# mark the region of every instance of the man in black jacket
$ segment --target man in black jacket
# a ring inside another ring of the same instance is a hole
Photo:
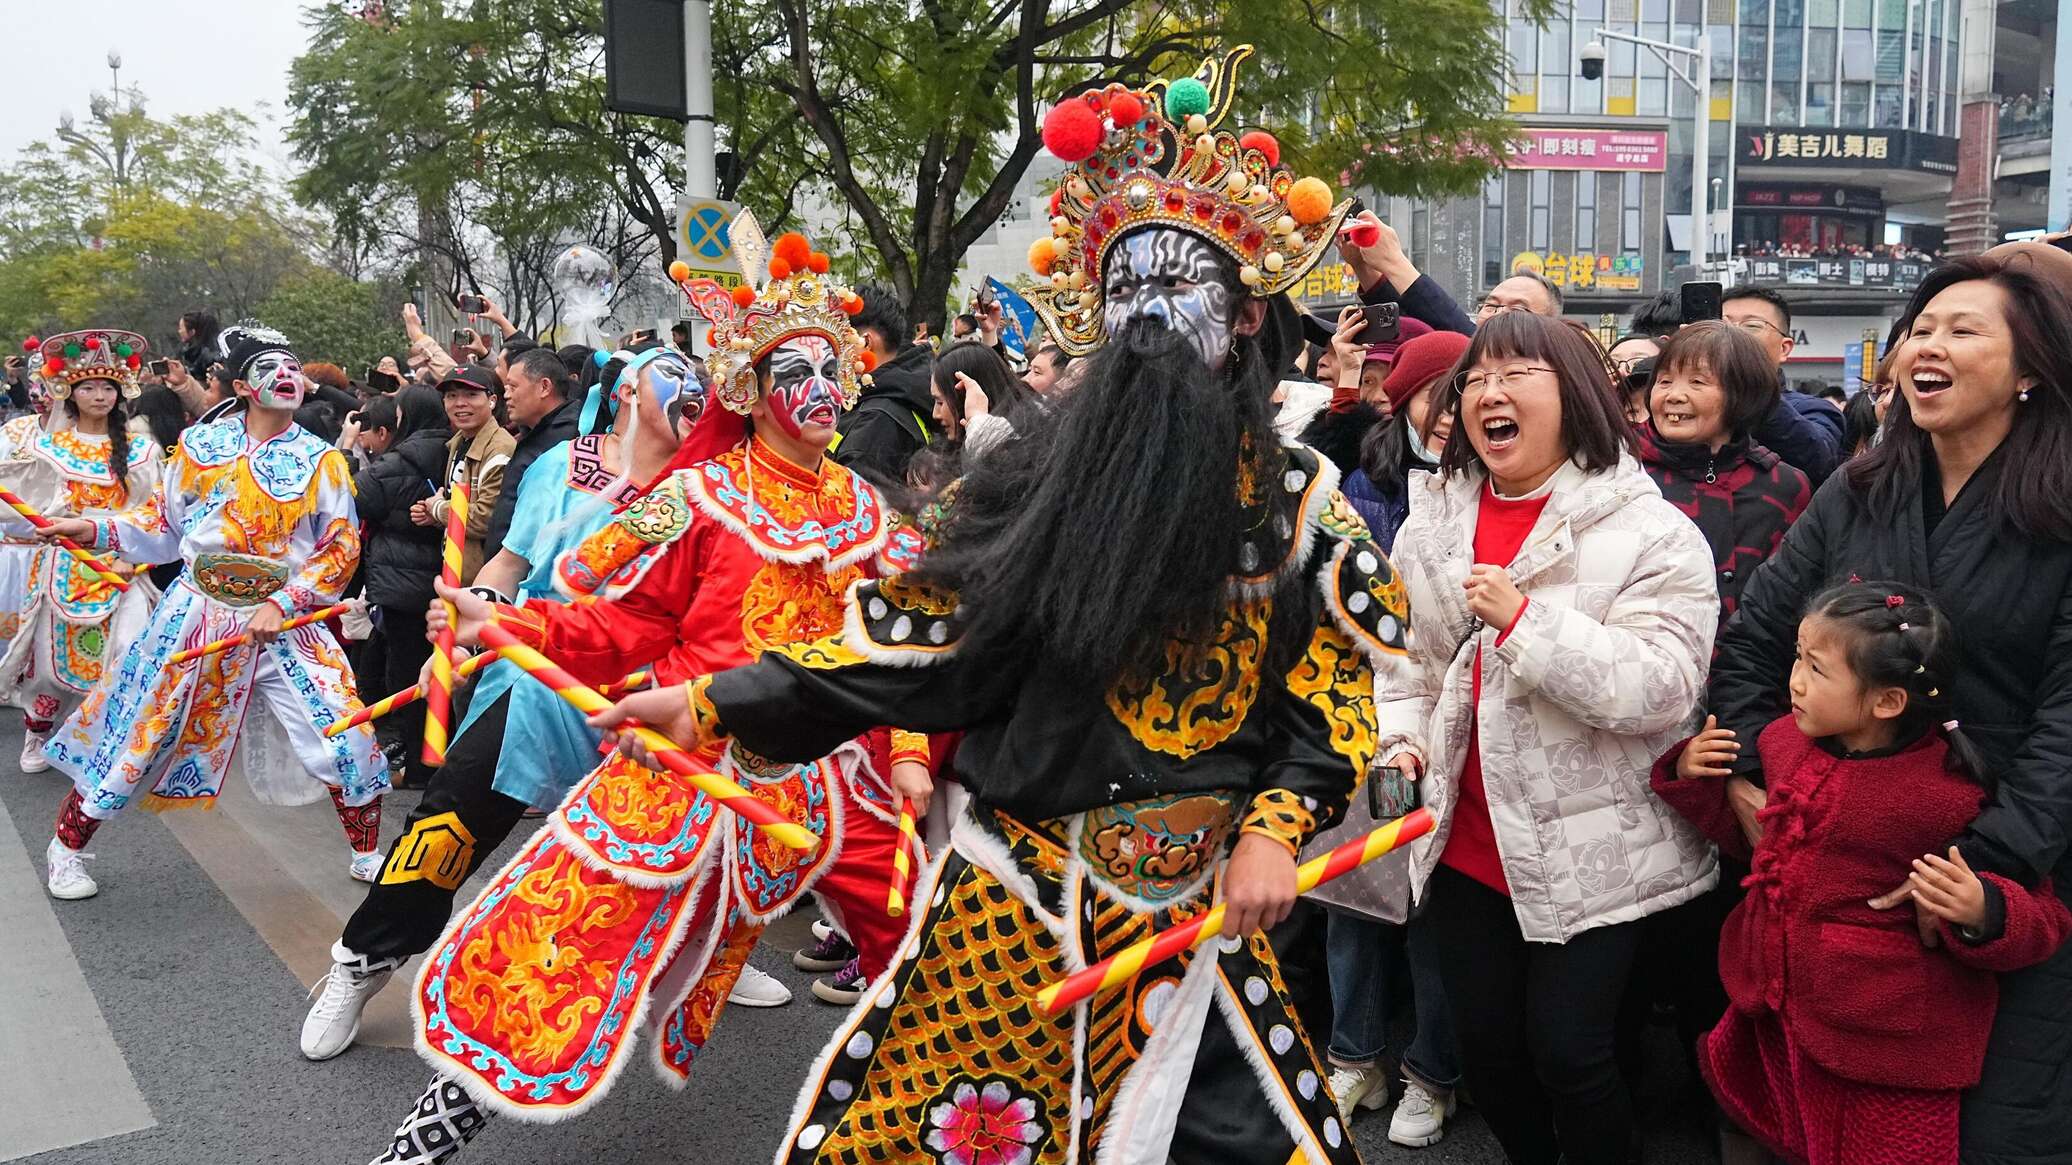
[[[504,471],[504,485],[497,500],[484,541],[484,562],[496,557],[510,528],[524,472],[543,452],[578,435],[577,407],[569,398],[570,372],[553,350],[537,347],[524,347],[512,356],[508,349],[499,357],[499,373],[504,389],[504,397],[512,426],[525,429]]]
[[[838,463],[861,473],[878,486],[904,487],[908,462],[930,440],[925,418],[932,413],[932,355],[929,349],[908,343],[909,327],[902,307],[889,291],[868,286],[857,289],[865,307],[851,321],[878,362],[856,405],[840,419],[832,455]]]
[[[1722,304],[1722,318],[1728,323],[1741,328],[1762,343],[1778,368],[1781,396],[1771,414],[1752,433],[1753,438],[1805,473],[1816,488],[1842,462],[1842,413],[1829,403],[1792,389],[1783,367],[1795,344],[1788,301],[1774,289],[1751,284],[1728,289]]]

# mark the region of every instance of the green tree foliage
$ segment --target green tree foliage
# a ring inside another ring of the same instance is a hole
[[[1389,193],[1467,192],[1482,179],[1510,129],[1502,107],[1503,21],[1485,0],[1210,0],[1182,7],[1143,0],[733,0],[714,5],[714,94],[720,144],[738,163],[721,176],[721,194],[747,203],[774,232],[805,203],[834,208],[842,221],[825,245],[853,271],[885,279],[938,330],[962,256],[1001,218],[1040,146],[1040,116],[1058,96],[1119,80],[1181,75],[1233,43],[1258,46],[1241,79],[1242,119],[1276,131],[1293,166]],[[297,193],[332,215],[355,247],[401,241],[451,258],[456,289],[485,275],[483,255],[551,253],[542,241],[584,237],[613,254],[623,271],[673,258],[673,193],[681,182],[677,126],[603,109],[601,2],[587,0],[412,0],[373,24],[332,7],[312,11],[312,49],[294,65],[292,141],[311,166]],[[1528,19],[1551,12],[1551,0],[1524,0]]]
[[[329,271],[315,270],[280,285],[259,306],[258,317],[294,340],[298,356],[306,362],[323,361],[342,365],[353,378],[363,379],[366,367],[386,355],[402,358],[408,341],[400,324],[399,310],[405,296],[399,284],[354,280]]]
[[[282,210],[288,201],[264,168],[255,162],[254,122],[234,110],[155,121],[133,94],[124,109],[97,95],[92,122],[76,127],[76,140],[32,144],[0,170],[0,334],[11,335],[97,325],[128,327],[145,333],[160,351],[170,346],[178,314],[202,306],[229,320],[251,313],[284,281],[311,273],[319,233],[313,223]]]

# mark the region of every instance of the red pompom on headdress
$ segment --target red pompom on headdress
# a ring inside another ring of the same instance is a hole
[[[793,272],[792,266],[785,258],[772,256],[768,264],[768,271],[773,280],[784,280],[790,278]]]
[[[1053,155],[1069,164],[1081,162],[1091,156],[1100,145],[1104,132],[1101,116],[1082,100],[1068,99],[1053,107],[1045,116],[1042,129],[1042,137],[1045,145]]]
[[[809,255],[808,267],[814,274],[826,274],[831,266],[830,256],[823,252],[814,251]]]
[[[746,308],[752,305],[756,299],[756,292],[755,288],[744,283],[733,287],[730,293],[731,298],[737,307]]]
[[[812,249],[805,236],[797,232],[786,232],[775,241],[772,250],[773,258],[782,260],[794,271],[807,269],[810,265]]]
[[[1145,113],[1144,106],[1141,99],[1133,92],[1124,91],[1116,94],[1107,101],[1107,113],[1113,124],[1119,128],[1128,128],[1142,121]]]
[[[1280,146],[1274,135],[1262,130],[1252,130],[1239,137],[1239,144],[1242,148],[1256,150],[1264,156],[1269,166],[1278,166],[1280,162]]]

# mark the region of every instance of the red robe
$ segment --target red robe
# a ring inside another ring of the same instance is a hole
[[[1725,923],[1719,952],[1722,978],[1733,1007],[1701,1044],[1700,1064],[1727,1113],[1776,1153],[1817,1165],[1925,1165],[1956,1161],[1958,1093],[1978,1080],[1997,999],[1995,974],[2043,962],[2072,931],[2072,916],[2047,885],[2033,891],[1987,873],[1989,912],[2003,922],[1991,940],[1973,944],[1945,925],[1937,950],[1920,945],[1911,909],[1871,910],[1867,901],[1894,888],[1923,853],[1941,854],[1978,812],[1985,796],[1981,787],[1945,768],[1946,741],[1935,732],[1891,755],[1847,758],[1826,751],[1785,717],[1768,726],[1758,741],[1768,785],[1761,843],[1750,850],[1726,801],[1724,780],[1675,778],[1681,744],[1656,762],[1653,789],[1730,854],[1753,859],[1747,895]]]

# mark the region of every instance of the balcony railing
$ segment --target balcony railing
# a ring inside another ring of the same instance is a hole
[[[1998,137],[2001,142],[2009,142],[2047,138],[2051,135],[2053,126],[2052,105],[2047,102],[2028,103],[2025,99],[2018,98],[2014,101],[2003,103],[2000,113]]]
[[[1884,257],[1755,257],[1737,256],[1731,264],[1738,281],[1786,287],[1852,288],[1911,292],[1935,263],[1928,259],[1899,259]]]

